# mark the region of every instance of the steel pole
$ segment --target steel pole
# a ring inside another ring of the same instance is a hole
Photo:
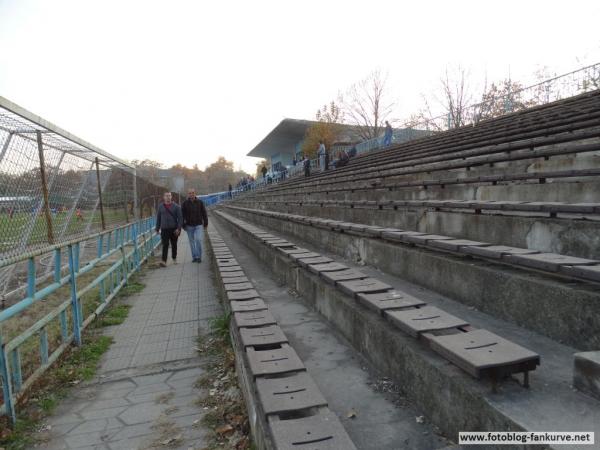
[[[45,163],[44,159],[43,146],[42,136],[41,132],[37,131],[36,133],[38,150],[39,161],[40,165],[40,173],[42,186],[44,206],[44,212],[46,220],[48,241],[50,244],[54,244],[54,238],[52,220],[50,211],[48,187],[45,168]]]

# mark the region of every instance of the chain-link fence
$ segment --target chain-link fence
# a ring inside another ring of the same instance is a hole
[[[0,260],[14,258],[26,252],[50,245],[73,240],[97,232],[110,229],[153,214],[157,203],[166,188],[135,176],[135,168],[122,160],[76,137],[5,99],[0,96]],[[16,264],[0,270],[0,296],[3,300],[22,285],[24,270]],[[48,271],[51,264],[44,268],[42,259],[41,275]],[[85,258],[85,247],[81,253]]]

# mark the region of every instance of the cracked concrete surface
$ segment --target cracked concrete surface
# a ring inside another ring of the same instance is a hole
[[[205,411],[194,403],[201,392],[194,385],[202,373],[202,358],[196,353],[196,340],[199,334],[208,331],[208,320],[221,312],[208,263],[192,264],[186,236],[180,239],[180,264],[149,271],[143,281],[146,286],[143,291],[127,299],[131,307],[129,315],[123,324],[108,328],[105,333],[114,337],[114,342],[103,358],[95,379],[74,389],[46,422],[48,441],[41,446],[50,450],[76,449],[131,450],[155,448],[195,449],[205,446],[205,432],[199,424]]]

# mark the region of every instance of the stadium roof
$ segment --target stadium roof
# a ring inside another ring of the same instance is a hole
[[[247,154],[247,156],[258,157],[270,157],[274,151],[280,151],[286,149],[293,149],[297,143],[303,139],[308,128],[316,122],[307,120],[292,119],[286,118],[281,121],[269,134]]]

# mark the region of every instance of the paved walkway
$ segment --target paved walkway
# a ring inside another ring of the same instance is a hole
[[[202,361],[195,349],[197,336],[208,329],[208,319],[219,314],[221,310],[214,291],[210,268],[207,260],[201,264],[192,263],[187,237],[180,238],[180,263],[163,269],[150,270],[143,281],[146,286],[143,291],[126,300],[132,307],[125,322],[118,326],[108,328],[106,333],[114,337],[114,343],[104,356],[95,379],[75,389],[61,404],[54,415],[47,420],[51,440],[43,447],[50,449],[100,449],[104,450],[166,448],[197,449],[204,446],[204,431],[198,425],[204,411],[193,402],[200,396],[200,390],[193,386],[203,372],[201,367]]]

